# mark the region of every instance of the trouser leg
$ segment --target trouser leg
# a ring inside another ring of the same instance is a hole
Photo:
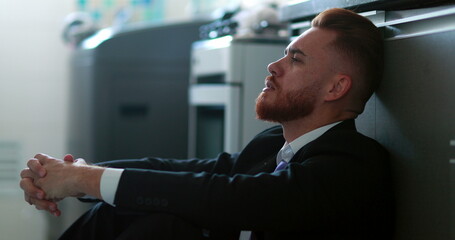
[[[139,217],[128,226],[120,235],[116,240],[145,239],[170,240],[202,240],[203,238],[202,229],[195,226],[186,221],[169,214],[161,214],[157,213]]]
[[[93,239],[115,239],[115,209],[111,206],[107,204],[103,203],[98,203],[84,214],[65,231],[59,239],[61,240],[84,239],[90,240]],[[100,236],[104,234],[104,238]]]
[[[127,239],[177,240],[181,239],[190,240],[195,239],[200,240],[202,237],[202,230],[186,221],[172,215],[160,213],[146,214],[136,214],[123,212],[105,203],[99,203],[92,208],[78,219],[75,223],[68,228],[59,239],[62,240],[75,240],[79,239],[83,240],[116,239],[122,240]]]

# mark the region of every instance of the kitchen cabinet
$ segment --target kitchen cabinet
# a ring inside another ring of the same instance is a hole
[[[396,240],[438,240],[455,239],[454,192],[455,166],[448,161],[455,158],[455,150],[453,143],[455,136],[455,101],[453,94],[455,87],[455,8],[431,9],[388,13],[391,15],[408,16],[380,24],[384,28],[385,40],[385,75],[380,88],[368,104],[364,116],[360,117],[357,122],[360,130],[376,139],[391,152],[396,194],[397,214],[396,223],[397,229]]]
[[[444,5],[439,7],[394,11],[376,10],[360,13],[371,20],[384,31],[385,57],[385,75],[380,87],[367,104],[365,111],[356,121],[359,131],[377,140],[388,149],[391,154],[396,197],[396,240],[440,240],[455,239],[455,101],[453,93],[455,89],[455,5]],[[310,18],[300,15],[291,21],[290,30],[295,37],[309,27]]]

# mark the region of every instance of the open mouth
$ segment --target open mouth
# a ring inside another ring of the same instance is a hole
[[[275,90],[275,86],[272,79],[269,77],[267,77],[265,83],[265,88],[263,88],[263,92]]]

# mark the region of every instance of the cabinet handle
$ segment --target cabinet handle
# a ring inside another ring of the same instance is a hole
[[[442,7],[437,10],[425,13],[418,14],[411,17],[407,17],[395,20],[387,21],[386,22],[377,24],[378,27],[384,27],[384,36],[386,40],[390,40],[408,38],[432,34],[442,32],[451,31],[455,29],[453,22],[455,21],[455,7]],[[406,10],[409,11],[419,11],[417,10]],[[397,11],[398,15],[401,11]]]
[[[451,147],[455,147],[455,139],[449,141],[451,142],[449,143]],[[455,158],[453,158],[449,160],[450,165],[451,164],[455,164]]]

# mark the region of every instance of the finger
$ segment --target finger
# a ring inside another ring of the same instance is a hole
[[[50,213],[57,217],[59,217],[61,215],[61,211],[59,210],[57,210]]]
[[[39,153],[35,155],[34,158],[40,160],[40,161],[43,160],[50,158],[50,156],[46,154],[42,153]]]
[[[44,177],[46,175],[46,171],[45,169],[40,162],[36,159],[30,159],[27,163],[27,165],[31,171],[40,177]]]
[[[40,154],[35,155],[35,157],[39,162],[42,165],[48,164],[49,163],[59,161],[63,161],[60,159],[58,159],[48,155],[40,153]]]
[[[45,194],[43,190],[39,188],[33,183],[33,179],[29,178],[23,178],[22,180],[21,178],[20,185],[21,189],[23,189],[24,193],[30,197],[31,198],[43,199],[45,198]]]
[[[55,205],[56,204],[49,200],[30,198],[32,205],[34,205],[36,209],[41,210],[45,210],[51,212],[56,210]],[[52,204],[54,204],[53,207],[52,206],[51,208]]]
[[[32,205],[32,201],[30,196],[24,192],[24,200],[31,205]]]
[[[20,177],[23,178],[33,178],[38,177],[37,174],[33,173],[29,168],[24,168],[20,173]]]
[[[55,216],[59,216],[61,215],[61,211],[58,208],[58,206],[56,202],[51,201],[47,200],[43,200],[32,198],[31,197],[32,204],[36,206],[34,207],[39,210],[43,210],[47,211]]]
[[[73,155],[69,154],[66,154],[64,157],[64,161],[71,162],[73,162],[78,161],[74,159]]]
[[[58,208],[58,206],[56,202],[52,201],[49,201],[45,204],[48,204],[48,208],[46,210],[53,215],[57,217],[61,215],[61,211]]]
[[[76,163],[80,165],[87,165],[86,161],[84,159],[80,158],[79,158],[75,160]]]

